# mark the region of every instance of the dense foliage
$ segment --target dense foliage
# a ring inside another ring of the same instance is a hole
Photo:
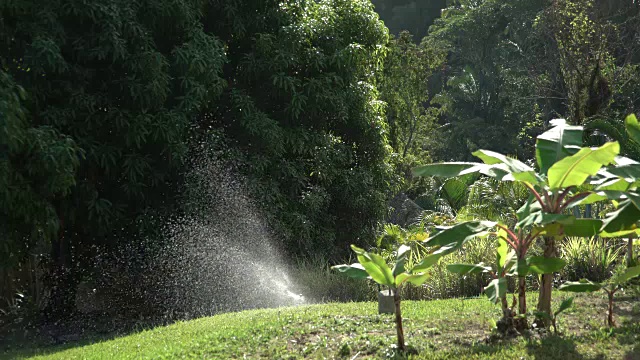
[[[254,192],[267,207],[277,234],[297,253],[332,255],[336,249],[346,249],[353,238],[362,243],[372,238],[376,223],[387,212],[384,204],[390,169],[386,163],[388,151],[384,133],[386,129],[383,114],[383,104],[379,101],[374,76],[382,67],[388,34],[368,1],[331,0],[319,2],[286,2],[279,6],[276,1],[217,1],[204,21],[227,43],[228,49],[224,78],[230,83],[209,117],[214,126],[222,127],[232,143],[246,154],[245,172],[249,177]],[[256,19],[254,13],[264,14],[263,19]]]
[[[329,0],[320,2],[255,0],[219,1],[111,1],[45,2],[22,0],[0,4],[0,106],[2,117],[0,137],[2,242],[0,257],[10,270],[26,258],[37,244],[47,244],[50,262],[47,280],[52,289],[50,312],[72,312],[75,287],[81,279],[89,277],[94,257],[137,242],[137,235],[156,229],[158,215],[178,213],[186,160],[198,144],[212,134],[222,135],[218,146],[224,146],[247,179],[249,189],[264,209],[270,224],[291,254],[330,254],[354,239],[372,239],[376,223],[384,217],[389,173],[382,102],[378,101],[375,76],[383,61],[388,33],[368,1]],[[12,297],[10,286],[3,295]]]

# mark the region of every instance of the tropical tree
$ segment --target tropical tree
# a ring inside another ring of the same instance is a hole
[[[97,1],[77,2],[20,0],[2,3],[0,27],[1,66],[27,94],[22,106],[33,129],[48,129],[40,139],[53,142],[50,147],[41,142],[39,146],[49,152],[59,152],[45,162],[26,162],[28,158],[13,162],[21,167],[31,167],[34,176],[50,173],[58,160],[64,177],[75,172],[75,177],[64,181],[56,196],[44,193],[50,200],[50,227],[58,230],[51,238],[51,270],[49,276],[52,293],[48,314],[66,315],[74,310],[75,289],[83,274],[92,264],[96,244],[106,248],[118,247],[137,232],[136,218],[150,208],[168,211],[174,204],[176,189],[175,184],[187,150],[192,121],[218,98],[227,82],[221,77],[226,50],[219,38],[206,32],[200,20],[205,1]]]
[[[263,209],[270,225],[282,240],[282,248],[297,254],[318,254],[338,258],[354,240],[361,246],[373,242],[378,223],[387,214],[386,199],[391,187],[390,151],[386,136],[388,130],[384,120],[384,103],[380,101],[375,75],[383,70],[388,32],[368,0],[347,1],[341,0],[307,1],[209,0],[203,20],[204,26],[226,43],[226,61],[224,77],[228,84],[219,100],[204,117],[202,125],[222,129],[230,144],[242,154],[238,170],[247,177],[249,189]]]
[[[383,70],[378,73],[379,81],[380,99],[386,103],[386,120],[388,127],[388,140],[392,150],[391,161],[395,168],[394,173],[399,177],[400,187],[403,192],[412,193],[424,188],[424,184],[419,183],[415,184],[416,179],[411,177],[411,168],[421,163],[429,161],[431,153],[438,145],[437,137],[436,121],[438,110],[434,107],[430,107],[429,78],[443,62],[445,53],[440,49],[415,44],[412,37],[408,32],[404,31],[396,37],[391,37],[389,42]]]
[[[499,244],[496,249],[496,264],[490,266],[483,263],[473,264],[451,264],[447,265],[447,269],[452,272],[462,275],[481,273],[489,273],[492,279],[485,287],[483,291],[494,304],[500,302],[502,311],[502,317],[498,323],[498,330],[505,333],[514,328],[514,312],[509,306],[506,295],[507,291],[507,277],[513,275],[513,267],[516,260],[515,253],[509,250],[507,243],[503,238],[498,239]]]
[[[491,151],[481,150],[474,153],[484,163],[448,163],[425,165],[414,170],[415,175],[426,176],[453,177],[473,173],[479,173],[498,180],[520,182],[530,190],[530,198],[518,211],[517,231],[530,234],[525,237],[527,242],[538,237],[544,238],[544,257],[549,260],[557,256],[556,244],[563,236],[592,236],[598,234],[615,237],[633,230],[640,216],[640,212],[632,200],[636,198],[635,189],[635,172],[638,168],[638,163],[630,159],[618,156],[620,148],[618,142],[609,142],[597,148],[581,147],[583,127],[569,126],[564,120],[556,119],[551,122],[553,128],[537,137],[536,156],[538,171],[519,161]],[[569,212],[573,206],[611,200],[621,200],[618,210],[604,220],[577,218]],[[541,277],[541,282],[538,311],[551,315],[552,271],[545,271]],[[452,247],[460,247],[474,233],[464,232],[461,238],[456,231],[444,232],[437,244]],[[469,229],[465,222],[454,227]],[[514,234],[511,238],[515,245],[519,237]],[[425,243],[434,247],[433,239],[428,239]],[[473,227],[484,233],[488,229]]]
[[[489,233],[497,238],[497,258],[496,266],[491,267],[482,263],[476,264],[452,264],[447,267],[450,271],[464,275],[482,272],[491,274],[493,280],[486,286],[484,291],[492,302],[497,303],[500,297],[502,304],[503,316],[500,323],[499,330],[504,333],[514,329],[520,332],[528,326],[526,318],[527,314],[526,297],[526,275],[531,274],[541,275],[558,271],[565,265],[564,260],[557,258],[550,258],[535,256],[529,256],[528,251],[538,236],[538,232],[529,232],[518,229],[513,231],[506,226],[498,223],[484,222],[483,225],[487,227],[484,231],[490,229],[495,230]],[[515,313],[508,307],[506,298],[507,284],[507,276],[518,276],[518,310],[519,318],[514,322]],[[450,230],[446,230],[442,233],[451,232],[452,236],[456,235]]]
[[[5,72],[0,65],[0,150],[0,225],[0,236],[2,240],[0,248],[0,268],[13,268],[20,262],[28,251],[41,241],[47,242],[58,236],[60,229],[55,204],[58,199],[68,194],[76,183],[75,174],[83,154],[71,138],[62,134],[51,126],[34,125],[28,111],[25,107],[29,100],[26,91],[15,83],[10,75]]]

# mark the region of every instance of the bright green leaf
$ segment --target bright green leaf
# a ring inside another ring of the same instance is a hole
[[[369,253],[351,244],[352,249],[356,252],[358,260],[362,265],[372,279],[376,282],[382,285],[391,286],[395,284],[391,269],[387,265],[382,257],[376,254]]]
[[[516,159],[511,158],[499,153],[487,150],[479,150],[473,153],[473,155],[481,159],[486,164],[490,165],[505,164],[503,170],[508,173],[502,180],[513,180],[525,182],[531,184],[538,184],[542,182],[542,180],[535,172],[532,168]]]
[[[507,289],[507,283],[506,278],[502,277],[494,279],[485,287],[484,292],[492,303],[498,303],[501,297],[505,296]]]
[[[478,264],[451,264],[447,265],[447,270],[454,273],[464,275],[480,273],[490,272],[491,268],[481,263]]]
[[[507,259],[507,255],[509,251],[509,246],[506,240],[502,237],[498,237],[497,241],[498,245],[496,249],[497,257],[497,264],[499,269],[503,268]]]
[[[636,142],[638,144],[640,144],[640,125],[635,115],[633,114],[629,114],[625,119],[625,124],[626,130],[632,140]]]
[[[574,298],[573,297],[569,297],[571,298],[568,298],[563,301],[558,309],[554,314],[556,317],[561,313],[572,306]]]
[[[402,273],[395,277],[395,287],[398,288],[401,286],[410,275],[410,274],[406,273]]]
[[[601,290],[603,285],[586,280],[582,280],[578,282],[566,282],[562,284],[559,288],[560,291],[579,292],[591,292]]]
[[[619,142],[609,142],[598,148],[583,148],[576,154],[566,157],[552,165],[548,171],[548,183],[551,190],[561,189],[572,186],[578,186],[583,184],[589,176],[596,175],[601,168],[606,165],[612,163],[620,150]]]
[[[553,127],[549,130],[537,137],[536,144],[536,159],[541,173],[546,175],[548,170],[551,166],[565,157],[574,154],[582,144],[583,130],[581,126],[569,126],[564,119],[555,119],[550,122]]]
[[[566,261],[560,258],[551,258],[540,256],[533,256],[528,258],[527,259],[527,265],[529,266],[529,270],[537,274],[548,274],[560,271],[566,264]]]
[[[576,219],[571,223],[563,225],[564,235],[568,236],[583,237],[592,237],[599,234],[601,228],[603,224],[602,220],[596,219],[589,219],[579,218],[581,219]]]
[[[406,282],[408,282],[415,286],[419,286],[423,284],[429,277],[429,273],[421,273],[419,274],[413,274],[408,277],[407,276]]]
[[[429,238],[425,241],[426,245],[431,247],[438,246],[446,247],[447,251],[442,253],[443,256],[454,251],[462,246],[466,242],[474,237],[482,235],[495,226],[496,222],[482,221],[469,221],[467,222],[459,223],[453,226],[445,228]]]
[[[610,234],[617,233],[628,230],[635,230],[637,227],[637,223],[640,219],[640,210],[630,198],[620,203],[617,209],[606,216],[603,226],[603,231]]]
[[[615,284],[621,285],[625,283],[631,279],[635,277],[640,276],[640,265],[635,266],[627,268],[626,270],[619,275],[612,279],[612,282]]]
[[[438,262],[439,260],[443,255],[441,254],[431,254],[426,256],[421,260],[421,261],[414,266],[411,270],[412,273],[416,273],[421,272],[426,270]]]
[[[355,263],[351,265],[345,265],[347,264],[333,266],[332,268],[343,274],[353,278],[360,279],[365,279],[369,277],[369,275],[361,264]]]

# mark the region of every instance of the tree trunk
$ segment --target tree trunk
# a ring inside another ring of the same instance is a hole
[[[553,282],[553,274],[542,274],[537,309],[539,312],[545,312],[551,316],[552,316],[551,307],[551,298]],[[545,244],[544,257],[548,258],[556,256],[556,246],[554,237],[544,237]],[[544,319],[538,319],[537,323],[538,327],[548,327],[551,321]]]
[[[518,300],[519,314],[521,315],[526,314],[527,310],[526,301],[526,281],[525,277],[519,277],[518,290],[519,296]]]
[[[397,334],[398,348],[400,351],[405,352],[406,348],[404,337],[402,321],[401,308],[400,304],[401,304],[399,289],[394,290],[395,315],[395,318]]]

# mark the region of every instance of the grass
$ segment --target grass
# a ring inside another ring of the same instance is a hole
[[[146,330],[126,336],[92,343],[88,341],[48,347],[32,346],[0,354],[0,358],[68,359],[145,359],[196,358],[229,359],[238,358],[292,359],[305,358],[313,359],[334,358],[341,359],[394,358],[395,329],[392,315],[376,315],[376,303],[361,303],[338,303],[275,309],[254,310],[219,315]],[[407,301],[402,305],[408,343],[420,353],[409,358],[429,359],[640,359],[640,308],[638,301],[620,297],[616,311],[619,327],[612,330],[603,328],[605,303],[604,297],[597,295],[579,295],[570,310],[559,319],[560,335],[534,336],[509,340],[487,341],[494,320],[499,317],[499,309],[483,298],[424,301]],[[556,293],[554,301],[558,302],[567,297],[566,293]],[[531,293],[530,304],[535,304],[535,295]]]

